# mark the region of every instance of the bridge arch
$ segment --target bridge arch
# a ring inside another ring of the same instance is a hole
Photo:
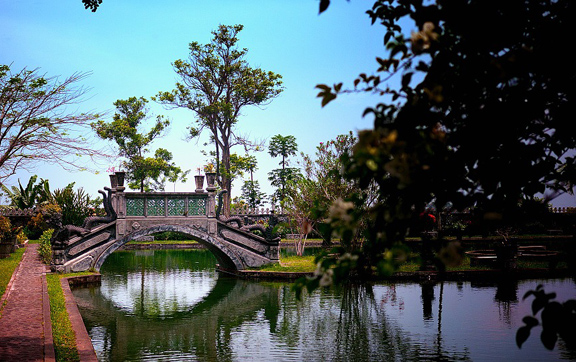
[[[221,267],[228,269],[240,270],[244,269],[244,265],[236,253],[218,239],[202,231],[188,225],[168,224],[149,227],[133,232],[117,240],[101,253],[94,264],[94,269],[99,271],[104,262],[112,252],[117,250],[130,241],[141,237],[163,232],[177,232],[188,236],[193,240],[204,246],[213,253]]]

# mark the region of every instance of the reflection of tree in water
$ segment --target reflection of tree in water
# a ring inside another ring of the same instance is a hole
[[[470,361],[469,351],[466,349],[462,352],[455,350],[449,350],[444,344],[442,332],[443,301],[444,287],[444,282],[440,282],[439,290],[436,334],[431,347],[424,348],[420,348],[418,359],[421,360],[444,361]],[[433,281],[426,281],[421,283],[421,297],[423,312],[423,319],[425,323],[433,323],[433,302],[435,299],[435,290],[437,283]]]
[[[423,317],[425,321],[433,321],[433,311],[432,304],[435,298],[434,293],[435,282],[425,281],[427,282],[422,282],[421,287],[422,292],[421,296],[423,311]]]
[[[498,306],[500,320],[504,321],[508,326],[513,324],[512,317],[513,319],[512,313],[513,309],[512,306],[518,302],[518,281],[511,278],[501,278],[496,282],[472,282],[471,287],[480,289],[481,288],[492,288],[496,287],[496,291],[494,299]]]
[[[394,284],[389,284],[389,285],[381,301],[381,305],[386,305],[397,306],[399,311],[404,309],[404,302],[403,298],[399,297],[396,289],[396,285]]]
[[[111,254],[101,270],[107,276],[101,288],[104,294],[113,294],[118,297],[107,296],[111,299],[117,300],[121,309],[143,317],[157,318],[178,311],[186,310],[188,306],[213,287],[215,272],[207,273],[205,269],[214,268],[215,259],[209,251],[203,250],[194,251],[192,258],[190,252],[169,252],[165,250],[141,250],[129,252],[122,251]],[[192,285],[188,282],[192,279],[196,280]],[[185,289],[189,289],[189,293],[181,293]],[[199,279],[198,275],[205,276]],[[127,266],[130,271],[126,271]]]
[[[394,321],[387,316],[387,308],[403,309],[403,300],[395,293],[395,286],[347,285],[339,290],[318,290],[297,300],[289,284],[249,282],[220,276],[216,278],[214,288],[200,301],[192,306],[175,305],[172,310],[166,309],[159,315],[139,309],[134,313],[119,308],[97,288],[74,290],[75,295],[88,330],[92,336],[99,335],[97,349],[105,351],[105,356],[100,356],[101,360],[119,361],[150,358],[162,359],[230,361],[253,355],[285,360],[335,360],[358,361],[393,360],[467,360],[467,351],[458,351],[456,347],[446,348],[442,339],[441,309],[439,309],[438,332],[432,340],[414,339]],[[136,284],[147,285],[155,268],[172,269],[176,264],[186,262],[189,256],[181,258],[171,253],[170,261],[160,261],[150,254],[142,279],[141,261],[144,255],[127,257],[121,261],[126,265],[126,259],[135,258]],[[109,275],[120,288],[127,279],[111,266]],[[133,303],[139,304],[142,292],[138,290]],[[442,308],[442,287],[436,296]],[[434,284],[431,291],[423,294],[434,297]],[[430,309],[435,305],[430,299]]]
[[[498,303],[500,319],[504,321],[508,325],[512,325],[512,304],[518,303],[518,298],[517,294],[518,290],[518,281],[510,279],[503,278],[496,284],[496,288],[495,301]]]
[[[301,301],[297,301],[293,293],[286,287],[282,294],[281,309],[278,328],[275,333],[279,340],[292,348],[302,348],[307,360],[383,361],[392,360],[433,360],[464,361],[469,360],[468,351],[444,350],[440,333],[430,346],[411,339],[408,333],[388,318],[385,312],[387,307],[391,304],[396,308],[403,310],[401,301],[392,297],[390,293],[394,294],[394,286],[378,286],[378,288],[387,288],[383,298],[376,299],[372,285],[347,284],[338,290],[318,290],[309,295],[305,295]],[[391,303],[381,303],[385,300]]]
[[[406,360],[414,357],[414,350],[405,334],[400,328],[392,326],[388,321],[383,309],[375,299],[372,286],[367,284],[361,285],[349,284],[342,287],[341,296],[341,305],[338,322],[336,341],[337,359],[345,360],[348,355],[359,361],[384,360]]]
[[[569,360],[573,361],[576,360],[576,349],[575,349],[568,347],[562,339],[558,339],[556,346],[560,353],[560,356],[562,360]]]

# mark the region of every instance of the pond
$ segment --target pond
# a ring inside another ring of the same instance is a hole
[[[567,350],[560,342],[553,351],[546,350],[539,341],[539,329],[535,328],[531,337],[520,350],[515,346],[515,334],[524,316],[530,314],[531,299],[523,302],[523,294],[543,282],[547,291],[555,291],[560,301],[576,297],[576,283],[570,279],[540,281],[536,280],[482,284],[466,282],[377,284],[348,286],[339,290],[318,290],[297,300],[288,283],[246,281],[222,276],[215,271],[215,259],[207,250],[157,250],[153,251],[118,251],[112,254],[102,266],[102,286],[72,290],[100,361],[337,361],[531,361],[576,360],[576,352]]]

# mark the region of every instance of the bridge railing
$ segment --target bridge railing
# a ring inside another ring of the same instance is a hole
[[[207,216],[208,212],[208,194],[188,193],[137,193],[127,192],[124,193],[126,209],[125,214],[126,217],[145,217],[156,216],[160,217],[195,216]]]
[[[124,176],[124,172],[117,172],[113,175],[110,175],[112,195],[112,206],[116,212],[118,219],[134,218],[163,217],[188,217],[201,216],[214,218],[215,214],[215,202],[216,188],[214,185],[214,177],[208,178],[208,184],[206,190],[203,189],[204,176],[199,180],[200,175],[196,177],[196,188],[195,192],[164,192],[160,193],[152,192],[125,192],[125,188],[123,184]]]

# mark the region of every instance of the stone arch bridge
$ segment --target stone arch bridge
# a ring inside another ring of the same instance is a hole
[[[107,212],[107,217],[93,217],[86,220],[82,228],[68,225],[55,232],[52,239],[53,255],[52,270],[62,272],[74,272],[92,269],[98,271],[108,256],[113,252],[131,240],[144,236],[160,232],[170,231],[182,233],[203,245],[213,253],[222,269],[241,270],[279,261],[279,238],[272,235],[271,226],[266,229],[259,225],[244,225],[241,218],[227,218],[220,216],[216,206],[216,188],[209,182],[205,192],[202,188],[197,188],[195,192],[177,192],[155,193],[124,192],[124,187],[113,182],[111,188],[106,187],[107,193],[99,191],[104,197],[104,205]],[[253,230],[259,230],[263,236],[256,235]]]

